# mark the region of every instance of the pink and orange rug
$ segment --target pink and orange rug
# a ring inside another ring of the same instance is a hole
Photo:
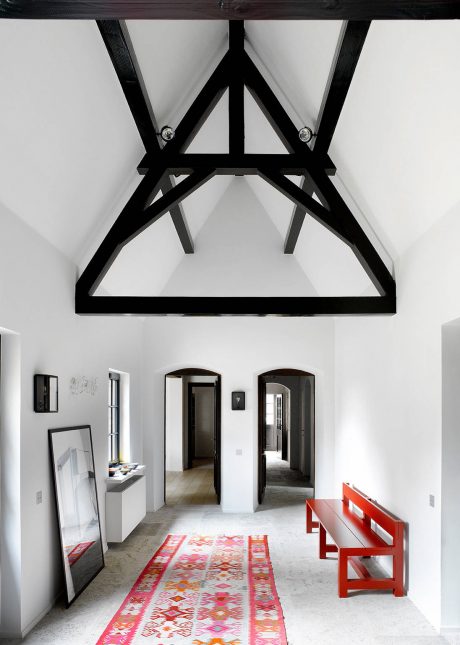
[[[88,549],[96,542],[91,541],[89,542],[84,542],[80,543],[75,546],[69,546],[63,548],[68,558],[69,564],[72,567]]]
[[[266,536],[197,536],[169,535],[142,572],[130,592],[98,641],[96,645],[128,645],[132,644],[161,645],[287,645],[283,615],[276,589]]]

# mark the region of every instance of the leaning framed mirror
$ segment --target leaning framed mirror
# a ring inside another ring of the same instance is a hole
[[[68,607],[103,568],[104,562],[95,472],[91,429],[89,425],[49,429],[50,451],[54,482],[62,561],[64,570],[67,600]]]

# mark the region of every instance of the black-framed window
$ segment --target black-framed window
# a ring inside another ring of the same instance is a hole
[[[120,461],[120,374],[113,372],[109,372],[109,386],[108,409],[108,458],[110,464],[118,464]]]

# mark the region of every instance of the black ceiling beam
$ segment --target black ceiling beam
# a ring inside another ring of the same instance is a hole
[[[221,98],[228,86],[228,76],[230,69],[230,59],[228,51],[224,56],[187,111],[180,123],[175,130],[175,135],[174,139],[168,142],[164,149],[168,151],[168,154],[177,154],[183,150],[186,149]],[[147,153],[139,164],[139,168],[146,169],[151,168],[151,162],[155,163],[155,159],[151,159]]]
[[[104,20],[96,22],[103,39],[127,102],[145,148],[157,160],[162,148],[162,143],[158,137],[159,128],[153,111],[133,47],[126,26],[117,21]],[[185,253],[194,253],[193,241],[189,231],[181,205],[177,204],[171,208],[170,214]],[[165,175],[160,186],[163,193],[167,193],[175,184],[174,178]]]
[[[393,278],[327,175],[325,159],[300,141],[296,127],[267,83],[244,49],[244,25],[235,23],[230,29],[230,45],[229,49],[177,127],[175,137],[161,149],[147,151],[149,169],[78,281],[76,288],[76,311],[80,313],[159,315],[171,313],[189,315],[322,315],[396,313],[396,290]],[[95,297],[94,293],[123,246],[218,172],[236,174],[252,174],[255,170],[266,180],[304,209],[350,246],[382,297],[356,298],[170,298]],[[234,97],[233,124],[239,144],[226,155],[192,155],[184,152],[226,89],[237,79],[240,88]],[[241,89],[245,84],[248,88],[287,148],[288,153],[283,155],[244,155],[244,106],[241,100]],[[283,172],[300,173],[308,178],[322,203],[316,201],[284,176]],[[164,185],[165,175],[192,173],[152,203],[153,198]]]
[[[124,207],[78,280],[76,287],[77,293],[93,293],[102,281],[111,265],[125,244],[126,234],[125,223],[129,223],[133,219],[151,202],[160,189],[161,183],[165,174],[165,168],[149,170]]]
[[[306,216],[307,212],[301,204],[297,203],[294,208],[285,241],[284,250],[284,254],[293,254]],[[304,176],[300,185],[300,189],[304,191],[307,196],[312,197],[314,193],[314,185],[309,176]]]
[[[346,22],[342,27],[328,80],[320,109],[316,127],[316,136],[312,142],[312,149],[317,153],[327,154],[356,68],[370,25],[369,21]],[[297,205],[294,209],[286,238],[284,252],[288,254],[293,254],[304,221],[306,212],[301,205]],[[315,185],[310,181],[304,181],[302,187],[309,195],[313,195]]]
[[[185,175],[190,174],[197,169],[211,167],[216,169],[216,174],[225,175],[246,174],[251,175],[258,174],[258,168],[268,166],[284,174],[299,175],[305,175],[305,159],[303,155],[295,154],[255,154],[251,153],[243,154],[197,153],[168,154],[166,150],[161,160],[172,174]],[[322,169],[324,158],[316,157],[318,164]],[[143,168],[141,174],[145,174],[149,168]],[[152,157],[152,165],[155,165]]]
[[[0,0],[0,18],[96,19],[115,19],[244,20],[405,20],[413,19],[442,20],[460,18],[460,8],[458,0],[335,0],[270,0],[204,0],[123,0]]]
[[[349,246],[364,269],[381,296],[389,295],[394,297],[396,292],[394,279],[360,226],[352,215],[339,195],[334,195],[332,186],[329,194],[332,207],[330,211],[322,207],[318,209],[321,205],[303,190],[281,175],[261,169],[259,174],[263,178],[298,205],[299,205]]]
[[[295,126],[270,87],[250,58],[246,55],[243,71],[248,88],[289,151],[304,155],[306,172],[309,176],[314,186],[314,191],[318,196],[322,204],[332,212],[342,221],[342,225],[347,232],[346,238],[352,242],[352,248],[357,258],[380,294],[393,296],[396,292],[395,280],[372,245],[359,224],[323,169],[317,164],[314,154],[307,145],[300,141]]]
[[[211,167],[216,168],[216,174],[225,175],[233,175],[238,173],[233,171],[245,170],[243,174],[257,174],[257,169],[268,165],[285,174],[304,175],[305,171],[305,159],[303,155],[294,154],[270,154],[248,153],[244,154],[194,153],[166,154],[165,151],[163,159],[166,166],[173,174],[180,175],[191,174],[196,168],[205,167]],[[139,175],[145,175],[150,168],[155,165],[155,158],[147,154],[142,161],[142,165],[138,166]],[[317,165],[325,170],[326,174],[335,175],[335,169],[324,169],[328,165],[328,158],[314,153],[313,157]]]
[[[346,22],[342,28],[320,109],[316,127],[317,136],[313,141],[314,151],[327,154],[349,90],[359,58],[371,24],[369,21]]]
[[[125,231],[124,243],[127,243],[133,239],[156,221],[173,207],[194,192],[210,179],[216,172],[212,169],[201,169],[196,171],[171,189],[147,207],[134,218],[125,227]]]
[[[280,174],[266,169],[260,168],[258,174],[266,181],[280,192],[297,204],[301,206],[304,211],[309,213],[314,218],[345,243],[350,244],[350,240],[347,235],[347,231],[341,219],[335,213],[330,211],[287,178]]]
[[[89,296],[78,292],[76,299],[76,313],[88,315],[120,315],[128,313],[144,316],[158,316],[170,314],[189,316],[230,316],[234,315],[273,316],[294,316],[299,317],[353,315],[392,315],[396,313],[396,297],[381,297],[376,296],[364,297],[212,297],[169,297]]]
[[[150,170],[136,189],[77,282],[76,293],[81,294],[92,295],[96,290],[124,246],[167,212],[176,204],[190,194],[209,179],[214,171],[199,171],[184,180],[150,205],[151,199],[157,194],[165,173],[165,169]]]
[[[231,60],[228,105],[229,123],[229,153],[239,155],[244,153],[245,145],[244,99],[244,80],[240,72],[240,68],[244,51],[244,40],[245,34],[243,21],[230,21],[229,26],[229,51]]]

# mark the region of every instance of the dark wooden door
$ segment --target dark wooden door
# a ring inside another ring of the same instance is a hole
[[[221,390],[220,375],[214,387],[214,485],[218,505],[221,501]]]
[[[258,381],[258,387],[259,391],[258,396],[259,410],[258,419],[259,417],[258,438],[258,503],[261,504],[265,493],[266,483],[266,457],[265,453],[266,431],[265,423],[266,401],[266,383],[264,378],[259,376]]]
[[[189,387],[189,417],[188,440],[188,467],[190,470],[193,466],[193,460],[195,457],[195,439],[196,411],[196,404],[195,395],[193,392],[192,388]]]

